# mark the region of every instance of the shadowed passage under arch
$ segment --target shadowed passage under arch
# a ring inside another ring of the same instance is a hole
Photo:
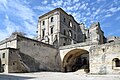
[[[89,52],[83,49],[74,49],[70,51],[65,55],[65,56],[63,60],[63,71],[66,72],[72,72],[82,69],[86,72],[89,72]]]

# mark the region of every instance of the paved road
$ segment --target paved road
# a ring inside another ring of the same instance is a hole
[[[0,80],[120,80],[120,75],[89,75],[85,74],[71,73],[65,73],[51,72],[38,72],[36,73],[15,73],[17,74],[13,73],[9,74],[4,74],[0,73]]]

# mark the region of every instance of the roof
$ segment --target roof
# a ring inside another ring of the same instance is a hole
[[[16,48],[6,47],[8,48],[4,48],[0,49],[1,50],[9,49],[14,50],[19,50]]]
[[[66,13],[63,9],[59,8],[57,8],[53,10],[48,12],[49,13],[43,14],[43,15],[39,17],[39,19],[48,15],[56,11],[60,11],[60,10]]]
[[[9,36],[11,37],[4,39],[6,40],[1,41],[0,44],[1,45],[5,43],[11,41],[19,39],[18,38],[18,37],[29,40],[39,43],[43,44],[49,47],[54,48],[52,45],[44,43],[40,41],[35,40],[27,37],[16,34],[14,35]]]
[[[79,24],[74,18],[71,14],[66,13],[62,8],[57,8],[53,10],[52,10],[47,13],[40,16],[39,19],[44,17],[50,14],[55,12],[56,11],[61,11],[65,13],[67,15],[73,18],[74,21],[79,25]]]
[[[0,45],[10,41],[12,41],[16,39],[16,35],[11,35],[10,37],[5,39],[5,40],[0,41]]]

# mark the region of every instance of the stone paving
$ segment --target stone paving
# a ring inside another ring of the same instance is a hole
[[[120,80],[120,75],[91,75],[76,73],[77,72],[71,73],[66,73],[52,72],[37,72],[35,73],[14,73],[4,74],[0,73],[0,80]]]

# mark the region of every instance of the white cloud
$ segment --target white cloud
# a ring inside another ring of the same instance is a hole
[[[109,17],[113,15],[114,14],[108,14],[103,17]]]
[[[97,2],[105,1],[107,0],[97,0]]]
[[[0,4],[4,6],[6,9],[7,7],[7,2],[8,4],[7,0],[0,0]]]
[[[80,0],[73,0],[73,4],[78,2]]]
[[[56,7],[57,6],[62,6],[63,5],[63,1],[61,0],[56,0],[58,1],[54,1],[53,0],[52,5]]]
[[[32,9],[27,6],[22,4],[21,2],[17,1],[14,0],[14,1],[9,2],[9,8],[10,6],[9,10],[11,7],[12,11],[15,11],[12,13],[16,13],[13,15],[21,18],[24,20],[29,20],[30,22],[34,22],[33,19],[34,21],[33,16],[34,18],[35,14]]]
[[[107,11],[111,11],[109,12],[116,13],[114,12],[120,11],[120,7],[113,7],[111,8]]]
[[[12,32],[16,31],[20,31],[20,29],[21,27],[17,25],[10,20],[8,15],[5,15],[5,19],[3,21],[4,25],[5,23],[5,28],[1,30],[0,31],[1,36],[0,34],[0,40],[2,40],[11,35]]]
[[[8,7],[4,9],[6,10],[4,10],[7,15],[6,14],[6,18],[3,23],[6,28],[5,31],[9,34],[5,34],[8,35],[15,31],[23,31],[27,34],[35,34],[36,29],[37,25],[36,26],[37,23],[35,22],[37,22],[35,18],[34,18],[36,15],[36,13],[28,6],[24,3],[24,5],[21,1],[20,3],[20,0],[16,0],[12,1],[10,0],[4,3],[6,5],[7,3],[7,6],[5,7]],[[10,16],[16,19],[16,20],[20,20],[22,22],[19,22],[19,24],[14,21],[9,19],[9,15]],[[25,23],[27,24],[24,24]]]
[[[45,0],[41,3],[43,4],[47,4],[48,2],[49,1]]]
[[[33,8],[41,11],[49,11],[54,9],[54,7],[50,6],[44,6],[40,5],[42,6],[36,6]]]
[[[93,7],[92,10],[93,12],[95,9],[95,7]]]
[[[84,4],[82,4],[79,9],[82,9],[86,7],[86,5]]]
[[[99,15],[99,13],[101,10],[99,7],[94,14],[93,16],[96,16],[98,13]]]
[[[8,15],[6,15],[4,21],[3,22],[6,26],[6,31],[9,35],[10,34],[15,31],[20,31],[20,26],[18,26],[10,20],[9,19]]]
[[[91,12],[89,12],[86,14],[87,16],[91,14]]]
[[[25,29],[24,31],[29,34],[31,35],[34,34],[37,26],[37,14],[42,15],[41,13],[44,13],[54,9],[58,7],[60,7],[64,9],[67,13],[72,14],[77,21],[78,22],[82,22],[82,21],[86,23],[87,25],[93,22],[94,21],[100,21],[104,20],[108,17],[113,16],[116,12],[120,11],[120,8],[117,6],[116,7],[114,2],[106,3],[105,1],[103,4],[99,2],[106,0],[99,0],[92,2],[89,0],[58,0],[42,0],[40,4],[39,5],[37,4],[34,6],[29,5],[31,1],[32,4],[32,1],[27,0],[23,0],[22,2],[19,0],[0,0],[0,11],[2,11],[7,12],[5,13],[10,15],[9,16],[8,16],[6,15],[6,20],[8,17],[9,22],[9,24],[16,26],[17,26],[20,28],[19,30],[21,30],[21,28],[22,27],[26,28]],[[10,16],[12,16],[12,18],[14,13],[14,18],[15,17],[19,18],[21,22],[20,21],[21,26],[19,27],[18,24],[13,22],[9,17]],[[8,27],[8,29],[6,26],[6,31],[7,29],[10,30],[11,32],[15,30],[13,30]],[[116,18],[116,20],[119,20],[120,18]],[[97,5],[102,4],[99,6]],[[35,13],[38,12],[39,10],[39,13]],[[17,31],[17,29],[18,28],[14,28],[16,29]],[[33,11],[34,9],[35,11],[35,12]],[[117,4],[118,6],[118,3],[116,3]],[[118,1],[120,0],[116,0]]]

